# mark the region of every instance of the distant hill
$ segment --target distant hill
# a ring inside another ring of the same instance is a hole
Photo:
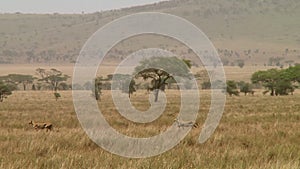
[[[0,14],[0,63],[73,63],[77,57],[80,50],[88,38],[99,28],[113,20],[122,16],[139,12],[153,11],[173,14],[184,18],[192,22],[205,32],[218,50],[222,58],[223,62],[227,65],[237,65],[242,59],[246,64],[273,65],[295,64],[300,58],[300,0],[241,0],[237,1],[233,0],[174,0],[155,4],[88,14],[23,14],[19,13],[11,14]],[[162,42],[161,37],[157,38],[145,45],[140,46],[141,37],[135,37],[126,45],[120,45],[111,51],[109,55],[112,62],[121,60],[128,54],[136,49],[151,46],[163,47],[155,42]],[[172,42],[168,49],[177,50],[179,42]],[[189,55],[188,49],[181,48],[181,51],[176,52],[180,55]]]

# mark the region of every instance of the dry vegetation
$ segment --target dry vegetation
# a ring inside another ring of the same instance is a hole
[[[223,117],[219,126],[212,137],[205,144],[198,144],[197,140],[208,111],[210,104],[210,91],[201,91],[201,104],[197,122],[200,127],[193,129],[185,139],[173,149],[159,156],[143,159],[130,159],[117,156],[103,150],[90,140],[81,127],[73,107],[71,91],[61,91],[61,98],[56,102],[51,91],[16,91],[0,105],[0,167],[5,169],[20,168],[118,168],[124,169],[145,168],[172,168],[176,169],[199,168],[249,168],[300,169],[300,94],[299,90],[292,96],[277,97],[263,96],[260,91],[253,96],[228,97]],[[196,0],[173,0],[173,1],[120,10],[106,11],[101,13],[65,15],[61,14],[46,14],[42,15],[24,14],[0,14],[0,53],[0,76],[14,73],[35,75],[35,68],[56,68],[66,74],[72,76],[74,63],[82,46],[91,35],[102,26],[119,17],[136,12],[155,11],[173,14],[183,17],[200,27],[216,47],[223,61],[228,60],[225,70],[227,79],[239,81],[249,81],[253,72],[271,68],[268,64],[270,58],[278,57],[285,68],[290,64],[299,63],[299,45],[300,39],[299,28],[300,4],[298,0],[280,0],[260,1],[246,0],[242,1]],[[168,104],[164,113],[159,119],[149,124],[138,124],[132,123],[122,117],[114,106],[111,95],[108,91],[103,91],[102,99],[99,103],[99,107],[111,125],[120,132],[133,137],[147,137],[159,134],[173,124],[179,110],[180,102],[179,94],[175,91],[167,90]],[[129,54],[140,49],[157,47],[168,50],[184,58],[193,59],[194,54],[179,42],[167,38],[147,36],[133,37],[116,45],[107,55],[97,74],[103,76],[113,73],[117,64]],[[146,110],[150,105],[144,91],[139,91],[130,98],[133,105],[140,110]],[[29,120],[38,121],[48,121],[53,124],[54,130],[49,132],[42,130],[37,131],[28,124]],[[237,60],[245,60],[245,66],[240,69],[237,65],[229,66]],[[198,72],[200,68],[193,67],[193,73]]]
[[[100,12],[89,14],[22,14],[18,13],[14,14],[0,14],[0,37],[0,63],[74,63],[82,47],[86,41],[93,33],[106,24],[120,17],[138,12],[164,12],[182,17],[190,21],[201,29],[210,39],[218,49],[223,50],[234,51],[232,55],[223,54],[222,57],[232,62],[242,59],[249,65],[255,64],[264,65],[270,57],[284,57],[284,61],[288,61],[299,59],[299,28],[300,4],[298,0],[272,0],[268,1],[254,0],[233,1],[229,0],[173,0],[156,4],[125,9]],[[163,41],[154,41],[151,38],[143,39],[133,39],[129,44],[130,49],[134,49],[138,47],[143,47],[144,43],[155,43],[165,48]],[[125,51],[129,47],[125,45],[112,52],[113,60],[121,60],[120,51]],[[174,50],[178,49],[177,45],[170,43],[169,49]],[[245,54],[249,49],[252,53]],[[288,49],[288,54],[284,51]]]
[[[295,96],[277,97],[263,96],[259,94],[252,96],[228,97],[224,115],[219,126],[213,136],[204,144],[197,144],[197,140],[201,127],[192,130],[190,134],[177,146],[164,154],[155,157],[144,159],[129,159],[110,154],[93,143],[85,134],[76,117],[73,106],[71,92],[61,92],[62,98],[56,102],[51,92],[24,92],[18,91],[0,104],[0,168],[120,168],[267,168],[277,168],[296,169],[300,167],[300,131],[300,107],[297,101],[300,99],[300,94],[296,92]],[[179,105],[178,95],[176,91],[167,91],[169,103],[163,116],[151,124],[143,125],[131,123],[120,117],[113,105],[110,93],[104,92],[103,101],[99,106],[112,126],[123,133],[134,136],[150,136],[158,133],[171,125],[178,111]],[[197,121],[201,126],[205,119],[209,107],[210,99],[208,91],[201,91],[201,105]],[[37,131],[27,124],[31,119],[52,122],[57,129],[51,132]],[[133,104],[136,108],[145,110],[149,105],[142,91],[132,97]]]

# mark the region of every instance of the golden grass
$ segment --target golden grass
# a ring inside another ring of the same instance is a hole
[[[228,97],[224,115],[214,135],[205,144],[198,144],[197,141],[201,128],[193,129],[183,141],[173,149],[159,156],[143,159],[129,159],[110,154],[99,147],[90,140],[84,132],[77,119],[73,108],[71,92],[61,92],[62,98],[56,102],[51,92],[16,92],[0,105],[0,168],[123,168],[253,168],[271,168],[296,169],[300,167],[300,106],[298,102],[300,98],[299,92],[293,96],[279,97],[262,96],[261,94],[254,96]],[[110,93],[104,92],[103,101],[99,106],[106,118],[112,126],[122,133],[138,137],[155,135],[164,130],[172,124],[178,110],[179,99],[177,91],[167,91],[169,102],[164,115],[152,123],[143,125],[132,123],[120,117],[115,108],[110,97]],[[208,91],[201,91],[201,105],[197,121],[201,126],[205,119],[209,107],[210,99]],[[27,123],[31,120],[51,121],[54,126],[54,132],[36,131]],[[149,105],[148,101],[142,101],[143,93],[139,92],[132,97],[132,102],[136,107],[145,109]]]

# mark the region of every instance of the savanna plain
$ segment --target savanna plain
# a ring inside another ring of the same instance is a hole
[[[111,169],[230,169],[300,169],[300,88],[296,89],[293,95],[277,96],[263,95],[264,90],[262,86],[258,89],[254,88],[254,95],[227,96],[223,116],[217,128],[211,137],[203,144],[198,144],[198,138],[209,111],[211,100],[211,91],[199,89],[200,97],[200,104],[197,119],[198,127],[193,129],[179,144],[167,152],[153,157],[137,159],[124,158],[107,152],[92,141],[85,132],[78,119],[73,105],[72,90],[58,91],[61,96],[57,101],[53,95],[53,91],[39,90],[34,91],[29,88],[25,91],[19,86],[20,90],[14,90],[0,105],[0,169],[42,169],[46,168]],[[123,16],[140,12],[160,12],[179,16],[191,22],[201,29],[214,44],[224,66],[227,80],[250,82],[251,76],[254,72],[274,68],[281,70],[297,64],[300,58],[300,21],[300,0],[245,0],[241,1],[221,0],[172,0],[155,4],[109,11],[97,12],[89,14],[23,14],[19,12],[8,14],[0,14],[0,76],[5,76],[9,74],[21,74],[37,76],[36,69],[43,68],[47,70],[54,68],[71,77],[73,73],[74,64],[84,44],[93,33],[106,24]],[[179,91],[166,89],[166,94],[168,102],[162,115],[153,122],[145,124],[134,123],[122,117],[119,113],[113,102],[110,91],[102,90],[101,99],[98,103],[99,108],[111,126],[122,134],[137,138],[154,136],[164,132],[173,125],[180,109],[181,102]],[[144,35],[132,37],[117,44],[107,55],[97,75],[104,77],[115,72],[115,67],[129,55],[138,50],[150,48],[158,48],[170,51],[185,59],[191,60],[193,64],[192,68],[193,74],[198,72],[198,59],[187,46],[170,38]],[[133,106],[138,110],[145,111],[151,106],[149,102],[149,93],[145,90],[138,90],[130,98]],[[53,124],[53,131],[36,130],[28,123],[32,120],[39,122],[49,122]],[[210,51],[202,51],[204,55]],[[70,84],[72,77],[66,83]]]
[[[194,129],[175,147],[166,153],[153,157],[142,159],[130,159],[111,154],[99,147],[86,135],[77,118],[73,105],[71,91],[60,92],[62,97],[56,102],[52,92],[42,91],[16,91],[0,105],[0,168],[267,168],[277,168],[296,169],[300,167],[300,122],[300,106],[298,102],[300,96],[299,92],[289,96],[280,96],[276,97],[264,96],[258,92],[253,96],[227,97],[224,113],[219,125],[215,132],[209,140],[203,144],[198,144],[198,138],[210,106],[210,90],[200,90],[201,99],[197,121],[200,127]],[[174,119],[178,114],[180,106],[180,93],[176,90],[166,90],[168,101],[165,111],[160,118],[149,124],[138,124],[130,122],[119,115],[113,103],[110,92],[104,91],[99,106],[106,119],[115,129],[124,134],[135,137],[148,137],[158,134],[173,125]],[[146,91],[139,91],[132,96],[131,100],[133,106],[140,110],[147,110],[150,105]],[[36,131],[27,123],[32,120],[53,122],[54,128],[50,133],[44,130]]]

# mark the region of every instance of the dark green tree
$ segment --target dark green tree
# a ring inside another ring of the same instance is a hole
[[[290,68],[286,69],[285,74],[285,79],[291,80],[292,82],[296,82],[300,83],[300,64],[296,64],[295,66],[289,67]]]
[[[249,93],[254,93],[252,85],[250,83],[242,81],[241,81],[236,84],[239,86],[240,92],[244,93],[245,95],[245,96]]]
[[[191,62],[188,60],[181,60],[176,57],[153,57],[149,59],[145,59],[140,62],[140,65],[135,68],[136,79],[137,78],[142,78],[145,80],[151,79],[151,87],[149,87],[149,90],[154,91],[155,97],[155,102],[159,101],[158,100],[158,95],[160,90],[163,91],[165,90],[165,86],[167,85],[167,81],[175,76],[185,76],[185,78],[188,74],[190,76],[189,72],[189,68],[191,68]],[[172,75],[167,72],[173,72],[176,74]]]
[[[15,90],[15,87],[4,83],[5,82],[0,81],[0,102],[3,102],[4,99],[8,97],[7,96],[11,95],[13,90]]]
[[[288,95],[290,92],[292,95],[295,89],[291,82],[292,81],[285,80],[283,79],[278,81],[277,82],[275,86],[275,93],[276,97],[278,95]]]
[[[229,80],[228,82],[227,80],[226,86],[227,86],[226,90],[229,95],[232,96],[234,95],[237,96],[239,95],[239,93],[237,85],[235,81]]]
[[[260,71],[256,72],[253,74],[251,79],[253,83],[257,84],[257,83],[261,84],[270,91],[271,96],[278,95],[287,95],[290,93],[294,94],[293,93],[296,87],[295,83],[299,83],[300,79],[300,66],[296,64],[296,66],[285,69],[278,70],[276,69],[271,69],[264,71]]]
[[[270,70],[263,71],[259,71],[254,73],[251,78],[252,83],[257,84],[261,84],[270,91],[271,96],[274,96],[275,94],[276,84],[280,78],[281,70],[273,69],[268,69]]]

